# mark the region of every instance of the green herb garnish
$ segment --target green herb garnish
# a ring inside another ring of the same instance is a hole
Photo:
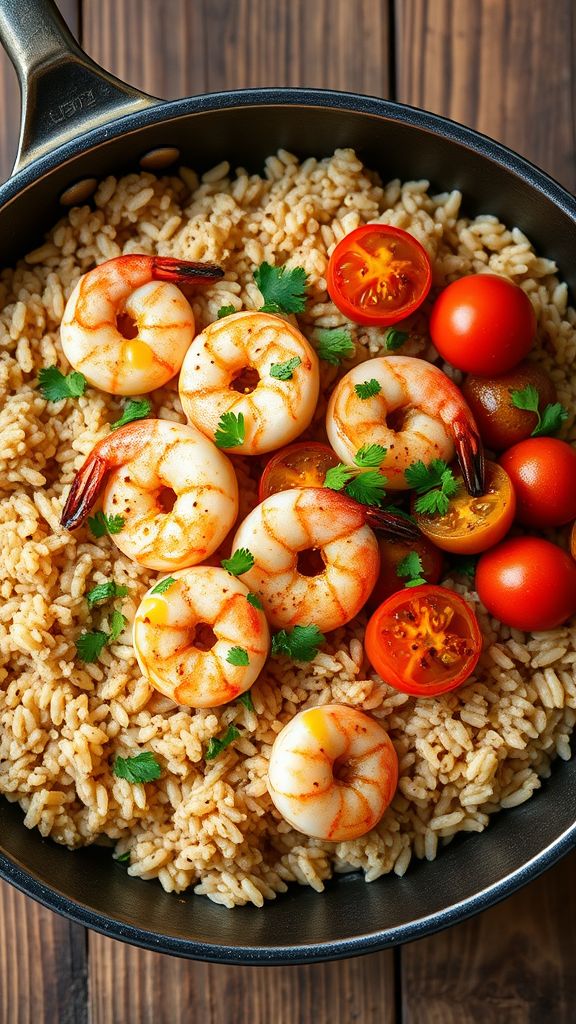
[[[421,514],[434,515],[446,515],[449,505],[449,499],[455,495],[459,486],[446,462],[440,459],[435,459],[427,466],[420,460],[416,462],[405,471],[405,478],[410,487],[414,488],[419,496],[415,503],[415,511]]]
[[[529,384],[523,389],[514,390],[510,392],[513,407],[535,413],[537,417],[537,423],[529,436],[548,436],[557,432],[568,416],[567,410],[559,403],[551,403],[546,406],[541,414],[539,410],[540,395],[535,387]]]
[[[284,381],[292,380],[294,370],[298,368],[301,364],[301,360],[299,356],[295,356],[285,362],[271,365],[270,370],[270,375],[274,378]]]
[[[250,691],[249,690],[242,694],[238,698],[238,702],[244,705],[248,711],[254,712],[255,710]]]
[[[75,371],[65,375],[54,365],[40,370],[38,376],[38,387],[44,399],[55,402],[68,398],[77,398],[83,395],[87,386],[87,380],[82,373]]]
[[[232,304],[228,304],[230,305],[225,305],[220,307],[217,313],[217,318],[220,319],[236,312],[236,307]]]
[[[332,365],[337,366],[345,359],[354,354],[355,350],[355,346],[350,333],[346,328],[337,328],[335,329],[317,329],[314,341],[317,353],[320,359]]]
[[[111,424],[111,430],[115,430],[134,421],[148,417],[152,407],[152,402],[146,397],[138,399],[130,399],[126,404],[120,418]]]
[[[126,596],[128,593],[128,587],[124,585],[119,585],[113,580],[94,586],[86,595],[87,602],[90,608],[101,601],[105,601],[113,598]]]
[[[78,658],[85,663],[93,663],[97,661],[103,649],[109,641],[109,634],[101,630],[81,633],[76,639],[75,644]]]
[[[169,576],[159,581],[151,590],[149,594],[162,594],[166,592],[177,580],[173,577]]]
[[[115,776],[134,784],[146,783],[159,779],[162,774],[161,768],[153,752],[149,751],[144,751],[139,754],[128,758],[124,758],[117,756],[114,761],[112,770]]]
[[[408,579],[404,584],[405,587],[411,587],[425,584],[426,580],[423,575],[423,566],[421,558],[417,552],[413,550],[408,553],[400,562],[397,566],[396,571],[398,577]]]
[[[131,855],[130,851],[127,851],[122,854],[118,856],[114,856],[113,860],[114,859],[116,863],[124,864],[127,863],[129,864],[131,860]]]
[[[249,571],[254,566],[254,557],[248,549],[244,548],[240,548],[233,552],[230,558],[221,560],[221,566],[233,576],[239,576]]]
[[[289,268],[285,266],[277,267],[264,262],[254,271],[254,278],[265,302],[260,311],[274,313],[301,313],[305,310],[307,275],[303,267]]]
[[[245,667],[249,665],[250,661],[248,653],[245,649],[239,646],[235,646],[230,648],[226,657],[227,662],[234,666]]]
[[[374,377],[362,383],[354,385],[354,388],[357,395],[361,400],[366,400],[379,394],[382,389],[380,384]]]
[[[384,499],[387,478],[376,469],[368,469],[363,471],[341,464],[327,470],[323,486],[338,491],[343,491],[355,500],[364,505],[381,505]],[[355,461],[358,466],[379,466],[386,455],[386,449],[379,445],[373,444],[362,447],[356,454]]]
[[[220,448],[231,448],[239,446],[244,442],[245,436],[245,423],[243,413],[236,414],[232,412],[224,412],[220,418],[215,434],[214,440],[216,445]]]
[[[260,598],[257,594],[250,592],[246,598],[249,603],[254,607],[259,610],[263,610],[263,604]]]
[[[205,760],[210,760],[214,759],[235,740],[240,737],[240,731],[233,725],[229,726],[224,735],[220,738],[213,737],[210,739],[205,752]]]
[[[317,626],[313,624],[303,626],[295,625],[291,631],[281,630],[272,636],[272,655],[284,655],[296,661],[307,662],[314,659],[321,645],[325,642],[325,638]]]
[[[107,516],[103,511],[99,510],[94,517],[88,517],[88,525],[90,530],[94,537],[99,538],[107,534],[116,534],[120,532],[124,526],[125,521],[123,517],[119,515]]]
[[[380,466],[384,460],[387,453],[387,449],[381,445],[374,443],[362,446],[356,453],[354,457],[354,461],[357,466],[361,468],[376,468]]]
[[[393,328],[389,328],[386,332],[385,337],[385,343],[387,351],[395,351],[402,347],[408,338],[410,333]]]

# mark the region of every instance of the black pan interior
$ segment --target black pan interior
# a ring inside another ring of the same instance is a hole
[[[129,879],[124,869],[112,862],[110,851],[94,848],[71,853],[23,828],[21,810],[0,799],[0,873],[40,901],[106,933],[162,951],[200,958],[248,963],[297,961],[346,956],[417,937],[484,908],[548,866],[574,843],[576,812],[576,765],[572,762],[556,767],[537,795],[522,807],[496,815],[487,833],[454,840],[433,863],[413,864],[405,878],[387,877],[367,885],[356,874],[334,880],[323,897],[297,886],[261,911],[248,907],[229,912],[198,896],[167,896],[157,884]],[[4,266],[38,242],[42,232],[62,214],[58,195],[75,180],[135,169],[140,156],[158,145],[178,146],[184,162],[202,171],[223,159],[259,171],[266,156],[283,146],[303,157],[328,155],[337,147],[350,146],[385,178],[429,178],[437,190],[462,189],[466,213],[490,212],[525,231],[544,255],[555,258],[572,288],[576,292],[576,203],[565,191],[526,162],[471,131],[428,114],[376,100],[342,94],[263,90],[180,101],[147,110],[106,129],[98,129],[25,171],[0,189],[0,233]]]

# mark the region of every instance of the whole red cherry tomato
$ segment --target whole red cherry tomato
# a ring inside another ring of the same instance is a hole
[[[525,631],[554,629],[566,621],[576,610],[576,562],[558,546],[546,540],[533,537],[519,537],[506,540],[480,557],[476,572],[476,589],[481,600],[491,615],[507,625]]]
[[[516,496],[516,519],[524,525],[544,528],[562,525],[576,518],[576,451],[569,443],[550,437],[535,437],[517,443],[500,457],[500,463],[510,477]]]
[[[532,346],[536,329],[536,318],[529,298],[521,288],[502,277],[490,273],[464,276],[450,284],[441,292],[432,309],[430,320],[430,333],[435,346],[442,357],[458,369],[482,376],[494,376],[506,373],[524,358]]]
[[[431,286],[432,274],[430,260],[424,248],[411,234],[401,229],[383,224],[369,224],[357,228],[345,236],[336,246],[330,258],[327,270],[327,286],[330,297],[341,312],[352,321],[364,325],[386,326],[396,323],[411,314],[425,299]]]

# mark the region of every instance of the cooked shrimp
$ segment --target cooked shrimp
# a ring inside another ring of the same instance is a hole
[[[213,264],[191,263],[171,258],[141,255],[124,255],[101,264],[81,277],[67,303],[61,325],[61,341],[65,356],[74,369],[81,371],[91,385],[111,394],[130,395],[145,393],[162,386],[178,372],[193,337],[195,328],[193,312],[187,300],[176,284],[210,284],[223,276],[223,270]]]
[[[241,577],[261,599],[269,622],[276,628],[313,623],[325,631],[336,629],[352,619],[365,603],[375,583],[379,570],[379,549],[377,540],[367,521],[365,508],[342,494],[325,488],[298,488],[275,493],[250,512],[237,531],[233,543],[233,550],[247,547],[254,559],[253,567]]]
[[[292,441],[310,424],[319,396],[319,369],[317,356],[307,340],[297,329],[280,317],[260,312],[241,312],[223,318],[211,324],[195,338],[185,357],[179,380],[180,397],[186,416],[199,429],[213,439],[222,414],[228,412],[244,416],[245,435],[243,443],[234,448],[234,452],[253,455],[269,452]],[[287,368],[278,372],[277,367]]]
[[[332,393],[327,410],[326,427],[331,446],[345,463],[352,465],[356,452],[365,444],[378,443],[388,450],[381,467],[391,489],[407,489],[405,470],[414,462],[420,460],[427,464],[437,457],[451,462],[455,450],[468,491],[474,495],[482,495],[484,484],[484,462],[482,444],[474,419],[459,389],[440,369],[423,359],[399,356],[390,356],[371,359],[356,366],[340,380]],[[372,397],[361,400],[354,387],[373,379],[379,383],[381,389]]]
[[[159,692],[178,703],[195,707],[213,707],[229,702],[250,688],[262,669],[268,655],[270,637],[265,615],[246,600],[249,592],[246,586],[223,569],[207,566],[197,566],[178,573],[177,578],[162,593],[154,593],[157,583],[145,595],[136,612],[133,630],[134,650],[142,672]]]
[[[209,556],[220,544],[234,523],[238,508],[238,487],[235,473],[228,458],[192,426],[158,419],[136,421],[109,434],[97,443],[76,475],[62,513],[61,524],[70,530],[83,523],[102,489],[106,475],[108,479],[103,498],[103,510],[107,517],[119,516],[123,521],[122,528],[111,536],[122,552],[143,566],[158,570],[174,570],[197,564]]]
[[[375,827],[393,798],[398,781],[398,762],[396,752],[388,735],[381,725],[362,711],[344,705],[332,704],[305,710],[296,715],[280,732],[273,745],[269,764],[268,787],[273,802],[284,819],[297,830],[311,837],[339,842],[351,840],[363,835]]]

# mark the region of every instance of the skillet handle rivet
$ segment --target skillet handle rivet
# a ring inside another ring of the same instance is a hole
[[[167,147],[159,147],[151,150],[142,156],[139,161],[140,167],[146,170],[160,170],[174,163],[180,156],[180,150],[175,147]]]
[[[81,180],[71,185],[61,193],[59,201],[61,205],[66,206],[78,205],[88,199],[94,192],[97,186],[98,182],[96,178],[90,177]]]

